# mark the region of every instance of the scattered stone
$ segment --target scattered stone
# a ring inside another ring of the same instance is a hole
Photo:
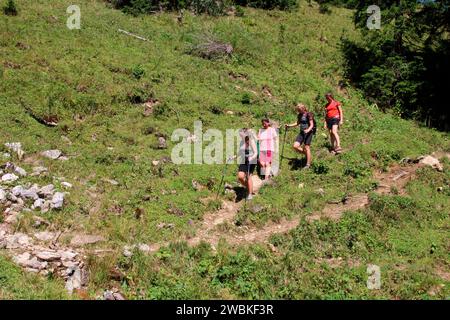
[[[14,172],[18,174],[20,176],[26,176],[27,174],[27,173],[23,168],[19,167],[15,167],[15,168]]]
[[[60,253],[61,257],[61,258],[63,261],[68,260],[73,260],[78,254],[76,252],[68,251],[57,251]]]
[[[320,188],[316,190],[317,193],[323,197],[325,194],[325,190],[322,188]]]
[[[19,159],[20,161],[23,157],[24,153],[22,149],[22,146],[20,142],[15,142],[11,143],[5,143],[5,146],[12,151],[17,153]]]
[[[300,183],[298,186],[299,189],[303,189],[305,185],[304,183]]]
[[[48,266],[47,262],[41,262],[35,257],[31,257],[30,253],[26,252],[25,252],[21,254],[14,257],[13,256],[13,261],[23,267],[29,268],[31,269],[35,269],[39,271],[43,269]]]
[[[179,216],[183,216],[184,214],[184,212],[180,209],[176,207],[173,207],[173,206],[167,210],[169,213]]]
[[[59,150],[56,149],[52,150],[43,151],[41,154],[41,155],[47,158],[54,160],[58,159],[62,154],[63,153]]]
[[[6,193],[1,187],[0,189],[0,202],[2,202],[6,200]]]
[[[10,173],[9,173],[2,175],[1,181],[7,183],[15,181],[20,178],[14,174]]]
[[[34,253],[38,259],[45,261],[52,261],[59,260],[61,259],[61,255],[55,252],[49,251],[41,251],[39,252],[34,252]]]
[[[409,174],[407,173],[409,172],[403,171],[401,172],[394,177],[393,178],[393,179],[391,180],[396,181],[401,178]]]
[[[125,300],[125,297],[124,299],[123,295],[118,292],[114,293],[113,292],[113,296],[115,300]]]
[[[49,184],[49,185],[44,186],[37,191],[38,195],[45,198],[52,196],[54,192],[54,186],[53,184]]]
[[[20,233],[16,233],[11,235],[6,236],[7,245],[7,249],[15,249],[28,246],[33,241],[26,234]]]
[[[102,236],[94,235],[77,235],[72,238],[71,242],[70,242],[72,246],[82,246],[99,242],[104,241],[104,239]]]
[[[45,200],[41,207],[41,213],[45,213],[49,211],[51,207],[52,203],[50,200],[46,200],[46,202]]]
[[[114,295],[112,291],[106,290],[103,295],[104,300],[115,300],[115,299]]]
[[[165,138],[163,137],[159,137],[158,140],[158,149],[167,149],[167,143]]]
[[[428,155],[429,156],[421,157],[419,163],[430,166],[435,169],[441,172],[443,171],[443,167],[439,160],[433,157]]]
[[[10,153],[2,153],[1,156],[6,159],[9,159],[11,157]]]
[[[17,197],[20,196],[23,191],[23,187],[20,185],[16,186],[11,190],[11,192],[12,194]]]
[[[55,234],[51,232],[43,231],[42,232],[38,232],[34,234],[34,237],[39,240],[42,241],[47,242],[53,240],[55,236]]]
[[[441,192],[445,189],[442,187],[438,187],[437,190],[439,192]],[[0,195],[0,199],[1,201],[1,197]],[[0,190],[0,192],[1,192],[1,191]]]
[[[66,289],[67,289],[69,293],[73,293],[74,290],[82,288],[82,286],[86,284],[87,280],[87,274],[85,271],[78,267],[74,267],[72,268],[68,268],[66,272],[69,276],[69,277],[66,282]]]
[[[234,115],[234,112],[230,110],[229,110],[225,112],[227,113],[225,114],[230,115]]]
[[[159,161],[157,160],[153,160],[152,163],[153,166],[158,166],[159,165]]]
[[[51,208],[54,209],[58,209],[62,208],[64,201],[64,193],[60,192],[56,192],[53,197],[51,203]]]
[[[69,189],[73,187],[73,185],[71,183],[67,182],[63,181],[65,182],[61,182],[61,185],[64,187]]]
[[[65,156],[60,156],[58,159],[58,160],[63,161],[68,161],[69,159],[69,157]]]
[[[203,186],[195,180],[192,180],[192,186],[195,191],[199,191],[203,189]]]

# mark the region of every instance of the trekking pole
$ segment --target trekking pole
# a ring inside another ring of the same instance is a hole
[[[230,156],[226,161],[225,166],[223,170],[221,180],[219,185],[218,188],[216,196],[216,200],[217,200],[221,189],[222,184],[224,180],[225,174],[227,170],[228,166],[228,163],[234,159],[236,157],[234,156]]]
[[[282,150],[280,164],[280,168],[279,168],[281,171],[281,166],[283,161],[284,155],[284,149],[286,137],[287,131],[287,129],[289,128],[285,127],[285,130],[283,138],[282,146]]]

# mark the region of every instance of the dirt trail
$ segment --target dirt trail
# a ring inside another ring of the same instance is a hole
[[[229,201],[224,201],[222,208],[215,212],[206,215],[197,232],[195,238],[187,239],[188,245],[195,245],[203,241],[216,246],[221,238],[231,245],[239,245],[244,243],[257,242],[265,242],[274,234],[285,233],[295,228],[300,223],[300,218],[290,219],[292,220],[284,219],[278,223],[272,222],[268,223],[262,228],[244,226],[238,227],[220,227],[225,223],[232,223],[243,203],[237,203]],[[379,194],[387,194],[394,192],[401,195],[406,193],[405,187],[408,182],[415,178],[416,170],[426,165],[416,162],[402,164],[397,164],[392,167],[386,172],[376,171],[374,177],[379,183],[375,192]],[[325,218],[336,220],[340,219],[344,212],[356,210],[366,207],[369,203],[368,193],[359,193],[349,196],[339,203],[330,203],[325,206],[322,211],[315,213],[305,218],[309,221],[313,221]],[[449,157],[449,154],[441,154],[440,158],[444,156]],[[160,246],[153,247],[157,250]],[[262,185],[258,185],[258,190],[261,186]]]

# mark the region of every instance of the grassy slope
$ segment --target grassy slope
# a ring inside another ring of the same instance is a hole
[[[403,197],[382,197],[394,211],[415,213],[419,218],[391,223],[376,206],[367,212],[350,215],[337,224],[323,222],[301,226],[289,236],[273,239],[283,249],[280,256],[273,255],[266,247],[257,245],[231,252],[224,245],[215,256],[205,248],[187,249],[182,243],[153,257],[120,258],[120,249],[124,243],[175,240],[194,231],[188,220],[198,221],[209,208],[198,200],[212,191],[195,192],[191,186],[192,178],[204,183],[212,178],[219,182],[222,166],[182,166],[177,168],[179,176],[173,174],[174,165],[164,165],[162,178],[150,161],[170,154],[170,150],[156,151],[151,148],[157,138],[142,131],[151,126],[170,136],[173,129],[181,127],[192,129],[194,119],[203,119],[204,128],[239,128],[244,123],[256,127],[265,113],[282,122],[293,121],[295,117],[288,105],[299,101],[304,102],[319,114],[323,100],[316,100],[317,95],[336,88],[340,75],[339,37],[344,33],[357,37],[351,22],[351,11],[333,8],[333,15],[320,15],[316,6],[303,5],[293,13],[246,10],[245,18],[223,17],[219,18],[186,16],[183,26],[179,26],[173,14],[133,18],[106,7],[102,1],[79,1],[82,13],[82,30],[69,30],[65,27],[67,0],[51,4],[41,1],[17,1],[22,10],[18,17],[0,16],[0,62],[8,61],[22,65],[20,69],[3,68],[3,76],[0,86],[0,121],[5,124],[0,129],[0,142],[21,141],[27,154],[50,148],[58,148],[75,157],[66,162],[46,162],[53,175],[66,177],[75,186],[69,197],[69,204],[60,214],[49,213],[45,216],[60,228],[69,227],[74,231],[104,234],[109,240],[108,247],[117,246],[117,253],[103,259],[92,260],[92,294],[110,285],[106,270],[117,264],[127,273],[127,280],[121,284],[127,296],[139,298],[200,298],[213,297],[284,298],[425,297],[429,288],[443,281],[430,271],[449,263],[444,249],[449,246],[444,232],[448,226],[448,193],[435,194],[429,178],[448,183],[449,176],[425,170],[422,182],[412,183],[411,188],[423,188],[430,194],[413,192],[414,199],[406,201]],[[366,103],[358,92],[350,89],[348,95],[337,95],[344,105],[348,122],[343,129],[343,145],[350,150],[339,158],[330,157],[326,152],[327,140],[320,130],[315,139],[314,149],[316,161],[329,169],[328,173],[320,175],[292,170],[286,160],[276,188],[266,188],[255,201],[266,209],[256,216],[244,211],[237,216],[240,223],[261,225],[284,216],[305,215],[322,207],[326,201],[357,191],[369,191],[374,186],[369,170],[387,165],[406,156],[415,156],[443,148],[449,150],[448,136],[380,112]],[[211,32],[236,47],[234,57],[227,61],[209,61],[184,54],[196,33]],[[63,119],[57,129],[44,128],[24,113],[18,102],[19,96],[37,112],[47,112],[49,95],[59,97],[53,109]],[[143,88],[162,102],[157,116],[142,118],[142,106],[129,104],[126,96]],[[368,291],[365,287],[365,265],[371,262],[379,264],[387,272],[381,292]],[[331,256],[353,257],[362,262],[361,267],[330,269],[311,258]],[[143,42],[118,33],[118,27],[147,37],[151,42]],[[145,76],[139,80],[132,78],[130,69],[139,64],[145,69]],[[263,85],[269,85],[276,99],[272,100],[260,93]],[[234,111],[235,115],[217,115],[209,110],[213,107]],[[175,223],[174,230],[157,230],[159,222]],[[233,80],[227,75],[231,72],[245,74],[249,80]],[[181,218],[166,211],[173,205],[185,212]],[[250,92],[252,103],[244,106],[241,101],[244,92]],[[120,181],[119,188],[102,182],[102,177]],[[158,201],[142,202],[145,193],[160,197]],[[143,218],[137,221],[134,212],[139,206],[145,210]],[[124,209],[121,215],[113,215],[110,208],[115,205]],[[21,50],[15,46],[18,41],[32,46],[30,50]],[[407,272],[394,271],[394,264],[407,265]],[[382,214],[379,230],[373,227],[377,213]],[[29,229],[29,217],[25,216],[19,228]],[[349,235],[358,239],[356,248],[348,242]],[[73,144],[68,146],[61,138],[61,134],[69,137]],[[322,187],[327,193],[321,198],[314,190]],[[439,249],[432,255],[427,254],[432,243]],[[160,195],[162,190],[176,190],[177,194]],[[230,170],[226,181],[234,183],[234,173]],[[88,196],[88,190],[97,194],[97,200]],[[439,297],[448,295],[448,284]],[[86,92],[76,91],[81,86],[86,86]],[[303,182],[306,187],[299,190],[298,183]],[[320,41],[321,36],[327,37],[328,43]],[[82,121],[75,120],[75,114],[83,117]],[[411,246],[411,238],[416,239],[417,245]],[[331,244],[340,250],[329,250]],[[287,148],[287,156],[295,156]],[[93,205],[99,208],[89,213]]]

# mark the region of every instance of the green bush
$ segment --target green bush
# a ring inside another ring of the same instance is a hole
[[[250,94],[246,92],[247,93],[244,93],[241,99],[241,103],[244,104],[250,104],[251,102],[251,98]]]
[[[247,6],[256,8],[267,9],[273,9],[288,10],[294,8],[298,5],[298,0],[234,0],[235,4],[243,6]]]
[[[7,4],[3,7],[3,11],[5,15],[13,16],[17,16],[18,14],[18,10],[14,0],[8,0]]]
[[[132,72],[133,77],[138,80],[142,78],[142,77],[145,73],[145,71],[141,65],[137,65],[133,67]]]
[[[314,173],[317,174],[326,174],[329,172],[329,168],[327,164],[325,162],[321,161],[315,161],[317,162],[313,162],[312,167]]]

